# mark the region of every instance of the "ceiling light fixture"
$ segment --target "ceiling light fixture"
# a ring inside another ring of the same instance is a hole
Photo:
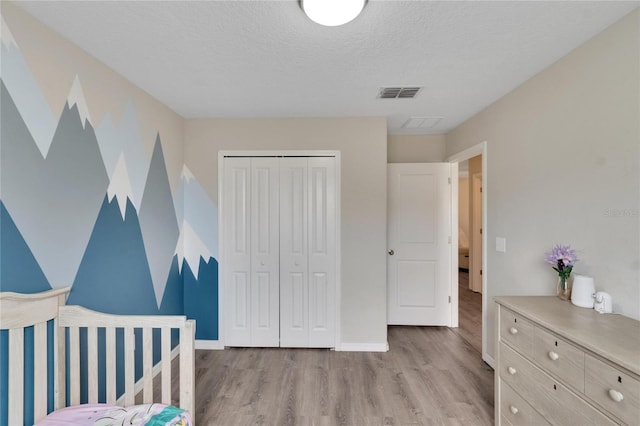
[[[348,23],[357,17],[361,12],[365,6],[366,0],[300,0],[301,7],[307,16],[316,23],[326,26],[339,26]]]

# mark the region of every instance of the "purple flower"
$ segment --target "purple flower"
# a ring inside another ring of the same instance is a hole
[[[573,266],[578,260],[574,250],[569,247],[571,246],[556,245],[551,252],[545,254],[545,261],[553,266],[553,269],[556,270],[561,278],[568,278],[571,273]]]

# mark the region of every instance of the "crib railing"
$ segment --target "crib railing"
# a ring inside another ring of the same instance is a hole
[[[105,402],[123,406],[135,404],[137,395],[142,392],[142,403],[160,402],[172,405],[172,382],[177,376],[172,369],[172,360],[179,354],[179,406],[194,415],[195,368],[194,361],[195,322],[180,316],[116,315],[100,313],[78,306],[64,306],[68,287],[35,294],[0,292],[0,330],[6,333],[8,386],[8,395],[0,395],[0,403],[8,405],[5,414],[10,425],[21,425],[29,418],[36,422],[46,416],[49,405],[56,409],[86,401],[90,403]],[[30,340],[33,368],[32,381],[27,386],[33,390],[33,400],[28,404],[24,402],[26,339]],[[135,372],[136,353],[141,351],[142,370],[137,381]],[[154,376],[161,374],[160,383],[161,395],[153,395]],[[118,371],[124,369],[124,392],[118,392]],[[50,348],[53,348],[52,365],[53,384],[48,382]],[[104,366],[106,372],[102,384],[97,372]],[[141,346],[136,348],[135,332],[141,333]],[[178,344],[172,340],[172,330],[179,332]],[[99,401],[99,392],[105,390],[106,401]],[[121,340],[124,351],[116,353]],[[24,412],[26,404],[32,406],[29,413]],[[53,385],[53,402],[48,398]],[[116,360],[124,357],[124,366]],[[159,336],[160,343],[153,342]]]

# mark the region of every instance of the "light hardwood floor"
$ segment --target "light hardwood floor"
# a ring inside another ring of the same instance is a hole
[[[360,353],[310,349],[227,349],[223,351],[196,351],[196,420],[198,425],[486,425],[493,424],[493,370],[482,362],[478,350],[452,329],[444,327],[425,327],[389,326],[388,338],[390,349],[387,353]]]
[[[471,345],[480,353],[482,352],[482,294],[474,292],[469,289],[469,272],[461,271],[459,273],[459,328],[453,329],[457,334]]]

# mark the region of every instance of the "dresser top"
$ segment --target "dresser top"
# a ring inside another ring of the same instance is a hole
[[[621,366],[634,373],[640,375],[640,322],[631,318],[616,314],[600,314],[593,309],[578,307],[555,296],[503,296],[493,299],[498,303],[535,322],[555,333],[572,341],[586,349]]]

